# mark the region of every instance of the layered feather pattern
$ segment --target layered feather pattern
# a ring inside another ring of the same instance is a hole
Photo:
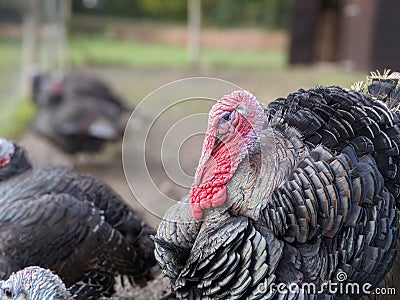
[[[264,126],[225,187],[227,191],[227,199],[221,206],[206,210],[202,219],[196,219],[191,214],[187,197],[171,208],[160,225],[156,237],[156,257],[164,272],[170,279],[178,299],[345,299],[356,298],[365,294],[364,290],[327,289],[328,282],[345,287],[355,283],[360,287],[369,285],[371,290],[386,280],[397,255],[398,233],[399,177],[400,126],[395,103],[397,80],[389,87],[378,78],[364,91],[347,90],[336,86],[301,89],[284,98],[280,98],[270,103],[262,115]],[[315,290],[300,290],[305,285],[312,285]]]

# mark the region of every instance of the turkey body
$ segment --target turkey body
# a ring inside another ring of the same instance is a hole
[[[36,130],[47,138],[62,150],[68,153],[85,152],[98,152],[106,142],[112,142],[121,139],[131,111],[106,83],[101,80],[81,71],[71,71],[64,75],[54,74],[39,74],[33,78],[33,99],[39,108],[34,123]]]
[[[5,280],[12,273],[29,266],[38,266],[49,269],[57,273],[77,299],[96,299],[101,295],[111,295],[114,291],[115,276],[126,275],[137,283],[143,284],[151,278],[151,268],[156,264],[153,253],[154,245],[150,237],[153,231],[136,212],[129,208],[114,191],[95,177],[78,173],[70,169],[53,166],[31,167],[24,157],[24,151],[16,145],[16,150],[11,159],[9,164],[0,168],[0,200],[3,207],[0,213],[0,277]]]
[[[265,110],[249,92],[239,91],[223,97],[212,108],[202,154],[190,195],[169,210],[160,224],[156,237],[156,257],[165,274],[171,279],[173,289],[179,299],[318,299],[343,299],[356,298],[373,290],[385,277],[395,261],[398,233],[399,173],[400,122],[396,111],[391,111],[384,102],[395,94],[397,79],[378,99],[366,93],[346,90],[336,86],[303,89],[271,102]],[[382,92],[385,81],[374,81],[370,90]],[[337,288],[329,289],[327,283],[333,283]],[[355,283],[360,290],[348,288]]]

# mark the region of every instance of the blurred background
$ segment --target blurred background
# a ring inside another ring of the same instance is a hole
[[[83,70],[103,80],[132,108],[153,90],[171,81],[192,76],[210,76],[227,80],[249,90],[265,103],[303,87],[334,84],[349,87],[353,82],[361,80],[372,70],[386,68],[399,69],[400,41],[398,37],[400,2],[393,0],[167,0],[0,0],[0,135],[18,140],[27,148],[32,160],[39,163],[62,163],[95,174],[117,189],[132,205],[137,206],[126,184],[120,162],[114,159],[102,164],[79,164],[76,159],[43,142],[38,143],[39,138],[32,133],[31,124],[37,109],[32,100],[32,74],[36,72],[59,73],[74,69]],[[153,170],[161,189],[176,199],[188,190],[174,188],[162,174],[162,168],[155,166]],[[201,145],[200,137],[193,145],[193,154],[183,157],[190,162],[188,169],[196,167]],[[155,227],[160,220],[149,215],[149,219]]]

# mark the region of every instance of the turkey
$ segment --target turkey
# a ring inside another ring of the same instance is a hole
[[[400,201],[399,174],[399,154],[400,138],[399,113],[393,109],[400,95],[397,85],[399,73],[372,78],[366,92],[344,89],[337,86],[317,87],[306,90],[302,89],[271,102],[266,109],[248,91],[237,91],[223,97],[212,107],[199,163],[189,195],[168,210],[160,224],[155,239],[155,254],[164,274],[171,279],[172,287],[178,299],[348,299],[367,294],[383,280],[391,268],[396,257],[396,247],[398,239],[398,212],[396,206]]]
[[[114,291],[115,277],[122,276],[139,285],[145,285],[157,269],[154,254],[153,229],[148,226],[136,212],[129,208],[113,190],[95,177],[78,173],[70,169],[54,166],[42,166],[32,167],[25,154],[25,150],[8,139],[0,139],[0,201],[2,208],[0,212],[0,279],[6,279],[12,273],[29,266],[38,266],[52,270],[59,275],[76,299],[98,299],[99,295],[111,295]]]
[[[72,296],[68,291],[61,279],[55,274],[54,274],[49,270],[34,266],[32,266],[12,274],[8,280],[0,282],[0,300],[44,300],[42,299],[51,300],[73,300]]]
[[[89,152],[98,152],[106,142],[116,141],[122,137],[131,111],[114,93],[106,83],[101,80],[81,71],[71,71],[64,75],[58,74],[44,74],[38,73],[33,77],[32,84],[33,89],[32,94],[33,101],[37,104],[38,110],[34,122],[35,129],[66,153]]]

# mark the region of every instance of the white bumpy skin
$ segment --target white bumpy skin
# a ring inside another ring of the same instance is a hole
[[[13,300],[40,300],[44,299],[49,300],[72,300],[73,298],[60,278],[49,270],[34,266],[33,267],[29,267],[12,274],[9,279],[0,283],[0,300],[12,299]]]

